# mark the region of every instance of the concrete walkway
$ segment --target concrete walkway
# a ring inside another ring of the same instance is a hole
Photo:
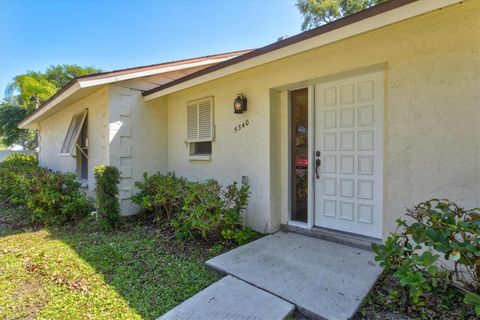
[[[192,297],[164,315],[159,319],[196,319],[201,320],[256,319],[275,320],[283,319],[293,312],[296,307],[300,312],[309,317],[325,319],[347,319],[353,316],[382,271],[374,261],[374,253],[367,251],[297,234],[278,232],[245,245],[207,261],[207,265],[229,275]]]
[[[207,261],[207,265],[238,278],[294,304],[301,313],[315,318],[336,319],[347,319],[354,315],[362,301],[374,284],[381,272],[374,260],[374,253],[360,249],[350,247],[327,241],[291,233],[277,232]]]
[[[294,305],[231,276],[227,276],[192,297],[159,318],[159,320],[227,320],[231,319],[240,320],[274,320],[283,319],[294,311]]]

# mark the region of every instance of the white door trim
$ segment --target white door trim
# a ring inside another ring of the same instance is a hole
[[[308,127],[309,125],[308,134],[308,214],[307,227],[310,229],[314,227],[315,203],[315,199],[314,194],[315,194],[314,171],[313,163],[315,160],[314,154],[315,152],[315,88],[314,84],[313,85],[308,86]]]

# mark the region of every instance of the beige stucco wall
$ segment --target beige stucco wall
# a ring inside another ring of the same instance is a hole
[[[39,123],[40,135],[40,141],[39,160],[41,165],[57,171],[68,172],[76,172],[76,159],[70,156],[58,156],[73,115],[80,112],[85,109],[88,109],[88,135],[89,139],[88,182],[89,190],[94,190],[94,185],[93,168],[98,165],[108,163],[108,131],[107,127],[108,107],[108,90],[104,89],[100,89],[89,96],[80,100],[63,110],[53,115]]]
[[[120,84],[109,86],[109,136],[110,150],[109,155],[110,165],[118,167],[121,173],[120,194],[121,209],[123,214],[131,214],[136,212],[136,207],[128,200],[135,191],[134,182],[142,179],[142,173],[160,171],[166,174],[167,166],[167,158],[166,154],[167,148],[166,109],[161,107],[162,98],[152,102],[147,105],[144,100],[141,91],[124,87]]]
[[[181,91],[167,96],[168,132],[168,169],[193,179],[203,179],[214,177],[225,183],[239,181],[242,175],[248,175],[252,193],[246,221],[258,231],[273,231],[278,229],[280,221],[287,222],[287,145],[287,131],[286,88],[315,83],[326,77],[341,73],[346,76],[358,69],[384,68],[385,74],[384,198],[384,235],[395,229],[395,219],[404,214],[405,208],[432,197],[445,197],[467,207],[480,206],[480,62],[479,57],[480,1],[467,1],[461,4],[306,52]],[[186,115],[185,102],[206,96],[214,96],[216,134],[211,161],[189,161],[186,142]],[[242,92],[248,97],[248,111],[241,115],[233,115],[232,104],[236,94]],[[249,119],[250,126],[234,134],[234,127]]]
[[[166,108],[162,108],[162,99],[146,103],[141,95],[141,91],[124,87],[120,85],[108,85],[87,97],[80,100],[63,110],[40,122],[40,145],[39,158],[41,165],[63,172],[76,172],[76,158],[58,155],[73,115],[88,108],[89,163],[88,184],[90,190],[94,190],[95,183],[93,173],[95,166],[100,165],[114,165],[121,171],[120,198],[123,214],[135,213],[136,209],[129,200],[130,196],[135,192],[134,182],[141,180],[144,172],[167,171],[167,143]]]

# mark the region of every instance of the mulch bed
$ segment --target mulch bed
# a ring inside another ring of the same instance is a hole
[[[451,299],[447,302],[432,294],[426,294],[422,305],[409,305],[405,302],[404,293],[404,289],[400,284],[398,279],[392,274],[384,273],[379,279],[372,290],[363,302],[358,312],[353,318],[355,320],[365,319],[378,320],[382,319],[397,320],[423,319],[430,320],[465,319],[467,320],[480,319],[474,315],[473,308],[463,309],[464,305],[461,299]]]

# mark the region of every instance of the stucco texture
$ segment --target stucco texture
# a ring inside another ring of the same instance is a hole
[[[122,213],[126,215],[135,213],[138,209],[128,200],[135,191],[134,182],[141,180],[144,172],[151,173],[157,171],[165,173],[167,169],[167,141],[166,108],[162,108],[162,99],[157,100],[148,105],[144,101],[140,90],[131,89],[120,85],[109,86],[109,164],[118,167],[121,173],[120,192],[119,196],[121,204]]]
[[[88,180],[88,186],[89,190],[94,190],[94,185],[93,168],[98,165],[104,164],[108,163],[108,151],[109,153],[107,120],[108,114],[108,90],[105,88],[99,90],[87,97],[78,101],[65,109],[62,110],[44,120],[39,123],[40,140],[39,161],[41,165],[56,171],[69,172],[76,172],[77,166],[75,157],[68,156],[59,156],[62,145],[73,115],[82,111],[88,108],[88,135],[89,139]]]
[[[166,97],[168,126],[168,170],[192,179],[216,178],[225,183],[239,181],[242,175],[248,175],[252,193],[246,221],[257,230],[270,232],[279,228],[280,221],[286,223],[288,215],[288,152],[288,134],[287,89],[317,83],[325,77],[343,73],[347,75],[361,69],[383,69],[385,77],[384,162],[384,236],[395,229],[395,219],[404,215],[405,208],[432,197],[448,198],[466,207],[480,206],[480,109],[479,104],[480,70],[479,60],[480,1],[467,1],[447,8],[254,68],[171,94]],[[186,142],[186,101],[213,95],[214,100],[215,136],[211,161],[189,161]],[[233,100],[238,92],[248,96],[248,112],[236,116],[232,109]],[[234,127],[247,120],[249,125],[235,134]]]

